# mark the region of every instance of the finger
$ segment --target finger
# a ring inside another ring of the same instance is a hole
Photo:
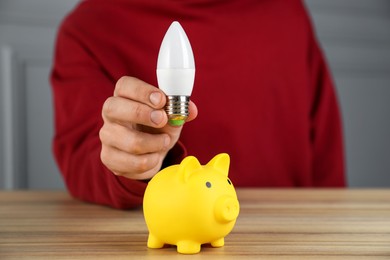
[[[157,128],[161,128],[167,123],[168,119],[166,113],[162,110],[156,110],[144,104],[135,101],[120,97],[109,97],[105,102],[102,109],[103,119],[108,120],[112,122],[116,122],[133,123],[145,125]]]
[[[122,97],[136,101],[147,105],[153,108],[159,109],[163,108],[166,102],[166,98],[163,92],[157,88],[143,81],[133,77],[125,76],[119,79],[116,84],[114,92],[114,96]]]
[[[139,179],[141,177],[136,177],[136,176],[156,169],[156,167],[159,167],[161,162],[160,155],[159,153],[152,153],[140,155],[134,155],[124,152],[112,147],[107,146],[103,146],[101,153],[101,160],[105,166],[117,175],[126,176]]]
[[[116,124],[106,124],[100,129],[99,135],[101,142],[106,145],[131,154],[135,154],[139,155],[149,153],[157,152],[168,149],[170,142],[170,138],[168,134],[152,134],[141,132]]]

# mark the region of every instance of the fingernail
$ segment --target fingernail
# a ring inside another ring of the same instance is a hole
[[[153,92],[150,96],[150,100],[152,104],[156,106],[160,104],[162,97],[161,93],[157,92]]]
[[[156,124],[157,125],[158,125],[162,122],[163,118],[163,111],[157,110],[155,110],[151,112],[151,116],[150,117],[152,122]]]

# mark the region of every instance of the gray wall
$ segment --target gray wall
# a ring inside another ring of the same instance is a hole
[[[63,16],[76,4],[77,0],[0,0],[0,149],[0,188],[12,189],[17,188],[44,189],[48,188],[63,189],[64,186],[53,159],[51,151],[51,141],[53,134],[53,119],[52,98],[48,80],[56,31],[59,23]]]
[[[335,79],[343,117],[346,146],[346,157],[349,183],[350,187],[390,187],[390,141],[388,137],[390,130],[390,123],[388,113],[390,109],[390,37],[390,1],[384,0],[306,0],[312,15],[320,41],[326,54]],[[51,140],[53,133],[53,116],[51,95],[48,79],[56,30],[63,15],[76,4],[77,0],[0,0],[0,188],[60,189],[64,187],[51,153]]]
[[[317,29],[318,35],[334,75],[342,111],[346,146],[346,158],[348,171],[349,185],[353,187],[390,187],[390,101],[390,0],[306,0]]]

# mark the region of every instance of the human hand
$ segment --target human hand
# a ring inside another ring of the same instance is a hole
[[[178,140],[183,126],[178,127],[167,124],[168,118],[164,110],[166,102],[166,96],[161,90],[136,78],[124,76],[117,81],[113,96],[108,98],[105,102],[102,109],[102,115],[104,123],[99,133],[99,136],[102,144],[101,159],[104,165],[116,175],[122,176],[133,179],[148,179],[154,176],[160,169],[165,156]],[[193,120],[197,115],[197,109],[194,103],[190,101],[189,108],[190,113],[187,122]]]

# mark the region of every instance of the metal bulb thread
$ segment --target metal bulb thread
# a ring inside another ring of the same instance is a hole
[[[190,98],[189,96],[167,96],[167,102],[165,108],[165,110],[168,116],[168,123],[172,126],[180,126],[184,124],[189,115],[189,108],[188,110]]]

